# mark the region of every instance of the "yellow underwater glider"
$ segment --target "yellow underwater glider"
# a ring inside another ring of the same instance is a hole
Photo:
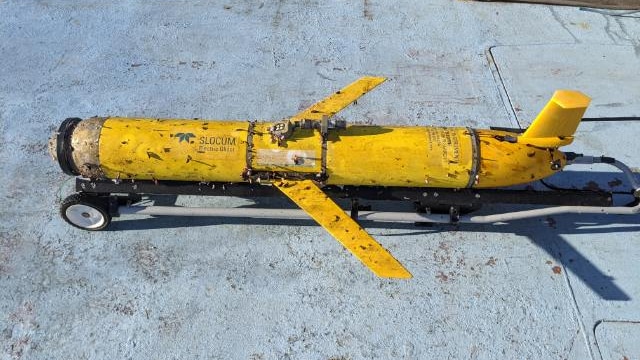
[[[466,127],[394,126],[351,125],[333,118],[335,114],[384,81],[383,77],[364,77],[290,118],[275,122],[124,118],[118,117],[68,118],[50,140],[50,152],[65,173],[76,176],[76,192],[61,203],[61,216],[72,225],[87,230],[101,230],[109,224],[112,217],[127,214],[277,218],[312,218],[339,241],[379,277],[408,278],[412,275],[358,224],[358,220],[420,222],[459,222],[490,223],[563,213],[637,214],[639,210],[640,186],[636,177],[627,166],[614,159],[561,152],[557,148],[570,144],[591,99],[578,91],[558,90],[527,129],[475,129]],[[603,191],[557,190],[552,191],[510,190],[501,188],[533,182],[551,176],[570,164],[608,163],[621,170],[630,182],[635,203],[628,206],[613,206],[611,194]],[[129,206],[142,194],[174,194],[248,196],[285,195],[303,210],[239,208],[225,209],[151,206]],[[465,215],[484,203],[520,203],[555,206],[538,209],[481,216]],[[407,213],[370,211],[359,204],[361,199],[411,202],[417,211]],[[349,214],[337,204],[338,199],[350,199],[352,205]]]

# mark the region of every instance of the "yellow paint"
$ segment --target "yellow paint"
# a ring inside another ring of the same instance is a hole
[[[557,90],[526,131],[519,137],[518,141],[522,143],[545,148],[555,148],[570,144],[573,140],[573,136],[590,102],[590,98],[579,91],[565,90]]]
[[[282,180],[274,182],[274,185],[306,212],[364,264],[379,277],[392,278],[412,278],[411,274],[385,249],[352,219],[319,188],[311,180],[297,181]]]
[[[346,129],[329,132],[327,148],[327,170],[329,178],[326,183],[344,185],[395,186],[420,187],[450,187],[459,188],[466,187],[469,181],[469,174],[472,168],[472,140],[466,128],[406,127],[350,126]]]
[[[117,179],[207,181],[224,181],[235,182],[242,181],[242,173],[246,165],[246,145],[248,122],[183,120],[132,119],[130,118],[109,118],[105,122],[99,137],[99,160],[106,177]]]
[[[303,111],[290,118],[293,121],[306,120],[322,120],[323,117],[330,117],[350,104],[386,80],[384,77],[362,77],[356,81]]]
[[[503,187],[526,183],[547,177],[555,173],[551,167],[552,161],[559,160],[562,167],[566,164],[566,159],[563,153],[554,149],[544,149],[520,143],[513,143],[497,140],[496,136],[500,137],[516,135],[501,131],[483,130],[477,130],[480,147],[480,169],[477,180],[473,187],[478,188],[488,188]]]
[[[318,173],[321,171],[322,139],[318,131],[311,129],[297,129],[280,145],[273,141],[269,133],[268,129],[274,123],[256,123],[253,138],[252,165],[253,170],[290,172],[291,171],[305,173]]]
[[[557,137],[546,137],[532,138],[519,136],[518,143],[523,144],[530,145],[535,147],[544,148],[556,148],[568,145],[572,143],[574,138],[573,136]]]
[[[467,128],[369,126],[350,126],[345,129],[329,130],[326,153],[327,184],[348,185],[464,188],[470,185],[480,188],[508,186],[530,182],[554,174],[551,164],[565,165],[565,156],[555,149],[570,142],[590,99],[578,91],[558,90],[526,132],[521,135],[489,130],[476,130],[480,161],[474,161],[474,138]],[[244,180],[242,175],[249,160],[252,170],[285,173],[319,174],[322,170],[322,137],[317,129],[297,129],[280,144],[273,141],[267,129],[274,123],[257,123],[254,129],[253,146],[248,159],[247,148],[248,122],[238,121],[173,120],[109,118],[105,122],[99,137],[99,159],[101,168],[107,178],[161,180],[238,182]],[[319,120],[326,116],[330,116],[382,82],[384,78],[364,77],[292,118]]]
[[[328,184],[346,185],[465,188],[470,183],[479,188],[507,186],[525,183],[552,175],[551,163],[558,159],[564,167],[564,156],[560,151],[544,149],[521,142],[513,143],[496,139],[509,133],[487,130],[477,130],[481,158],[477,181],[470,181],[473,164],[473,140],[467,128],[353,126],[340,130],[331,130],[328,137],[326,157]],[[110,118],[105,121],[99,140],[99,160],[106,177],[125,179],[240,182],[247,164],[246,145],[248,123],[198,120],[167,120]],[[253,171],[270,171],[284,173],[321,173],[322,140],[318,130],[296,129],[281,147],[272,141],[267,129],[272,123],[257,123],[255,127],[251,162]]]

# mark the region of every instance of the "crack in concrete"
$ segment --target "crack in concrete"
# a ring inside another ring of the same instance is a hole
[[[614,44],[618,45],[618,42],[611,32],[611,20],[608,16],[604,15],[601,15],[605,18],[606,22],[604,29],[605,32],[608,37],[612,40]]]
[[[507,113],[516,127],[523,128],[519,121],[512,101],[507,90],[499,68],[496,62],[492,52],[495,46],[488,49],[486,54],[491,72],[495,83],[496,83],[500,97]]]
[[[621,18],[616,18],[615,20],[623,34],[627,37],[626,38],[625,40],[629,42],[634,48],[634,52],[636,56],[636,57],[640,58],[640,38],[634,38],[628,31],[628,30],[624,24],[624,23]]]
[[[565,29],[574,40],[575,43],[581,43],[581,42],[578,38],[569,28],[560,17],[558,13],[556,11],[553,6],[548,6],[549,11],[550,10],[551,14],[556,21],[557,22]]]

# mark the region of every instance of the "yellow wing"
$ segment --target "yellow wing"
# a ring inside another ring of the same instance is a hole
[[[325,117],[330,117],[350,104],[386,80],[384,77],[363,77],[308,108],[292,117],[290,121],[297,121],[306,119],[319,121]]]
[[[297,181],[283,180],[274,182],[275,186],[279,189],[332,235],[365,265],[378,276],[388,278],[411,278],[412,276],[392,255],[377,242],[320,189],[312,180]]]

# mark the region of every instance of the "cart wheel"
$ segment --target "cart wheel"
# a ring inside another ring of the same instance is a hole
[[[111,221],[111,216],[108,210],[108,204],[107,199],[80,193],[76,193],[63,200],[60,207],[60,214],[64,220],[73,226],[84,230],[95,231],[101,230],[107,227]]]

